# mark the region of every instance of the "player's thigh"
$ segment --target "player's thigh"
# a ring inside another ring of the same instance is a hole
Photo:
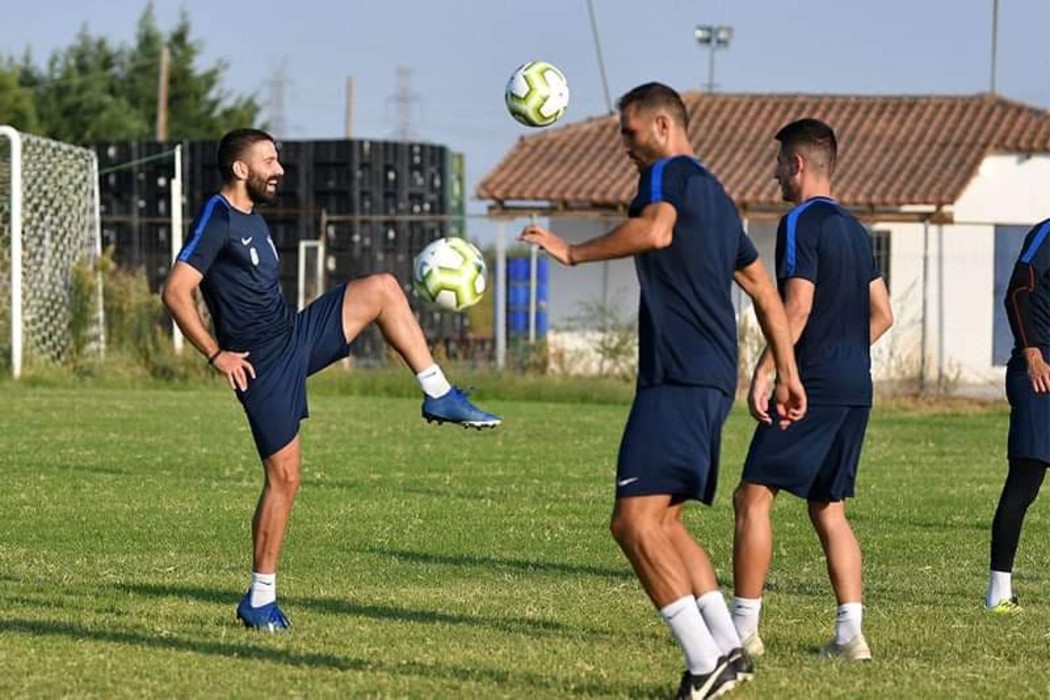
[[[295,331],[296,341],[302,348],[307,364],[306,371],[309,376],[349,354],[349,343],[344,329],[343,312],[349,284],[341,284],[330,290],[307,306],[297,315]]]

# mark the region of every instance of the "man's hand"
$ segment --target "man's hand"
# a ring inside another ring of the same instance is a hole
[[[1050,393],[1050,364],[1046,363],[1039,348],[1024,348],[1024,353],[1027,361],[1029,377],[1031,381],[1033,389],[1036,393]]]
[[[246,359],[250,352],[237,352],[221,350],[211,363],[214,367],[225,375],[232,389],[238,389],[243,392],[247,389],[249,375],[254,380],[256,375],[253,367]]]
[[[549,255],[560,263],[567,266],[573,264],[570,254],[570,244],[552,232],[535,224],[531,224],[525,227],[518,239],[529,244],[537,245]]]
[[[777,412],[779,417],[778,426],[784,431],[790,424],[802,420],[805,416],[807,409],[807,397],[803,386],[797,374],[793,374],[788,377],[778,373],[774,392]]]
[[[772,424],[772,419],[769,413],[769,399],[772,392],[771,373],[763,370],[760,364],[753,375],[748,396],[748,405],[751,416],[759,422],[768,425]]]

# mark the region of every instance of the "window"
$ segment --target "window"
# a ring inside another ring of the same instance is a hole
[[[890,264],[891,260],[891,231],[887,230],[872,230],[870,234],[873,256],[876,263],[882,274],[883,279],[888,289],[890,288],[891,268]]]

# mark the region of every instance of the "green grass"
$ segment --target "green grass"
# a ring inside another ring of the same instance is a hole
[[[219,388],[32,387],[5,383],[0,408],[0,474],[0,697],[669,697],[680,673],[680,654],[607,533],[616,447],[627,409],[626,403],[590,404],[486,401],[508,419],[499,431],[483,433],[427,425],[418,418],[418,400],[344,395],[322,383],[310,398],[314,417],[304,423],[303,481],[278,578],[282,604],[296,626],[280,637],[247,632],[235,623],[233,609],[247,585],[251,516],[260,485],[260,468],[237,401]],[[867,633],[877,660],[865,667],[820,661],[813,653],[831,632],[834,608],[818,546],[799,502],[783,498],[775,513],[775,557],[762,625],[767,648],[756,679],[733,697],[1047,697],[1050,667],[1043,663],[1050,620],[1046,508],[1038,501],[1028,517],[1015,577],[1026,611],[1006,620],[982,614],[979,605],[986,577],[989,522],[1004,473],[1005,409],[973,406],[960,413],[901,402],[874,413],[852,517],[866,555]],[[737,410],[726,427],[720,493],[714,509],[690,508],[686,517],[726,577],[731,557],[731,494],[750,435],[749,418]]]

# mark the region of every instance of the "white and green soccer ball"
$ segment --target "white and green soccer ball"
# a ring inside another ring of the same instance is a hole
[[[440,238],[429,243],[416,257],[413,266],[413,280],[417,294],[426,301],[444,309],[458,311],[472,306],[480,301],[486,288],[486,267],[483,255],[472,243],[460,238]]]
[[[530,61],[517,68],[508,82],[505,92],[506,105],[511,115],[521,123],[534,127],[548,126],[560,118],[567,108],[569,101],[569,90],[565,76],[559,69],[549,63],[541,61]]]

